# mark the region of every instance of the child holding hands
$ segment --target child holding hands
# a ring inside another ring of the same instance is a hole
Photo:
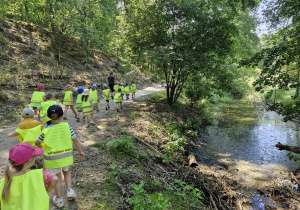
[[[48,117],[52,120],[52,124],[47,126],[43,131],[36,141],[36,146],[41,147],[42,142],[44,144],[43,147],[45,152],[43,157],[44,157],[45,166],[50,173],[54,174],[58,177],[58,181],[55,187],[55,195],[52,200],[54,205],[59,208],[63,207],[64,205],[62,194],[62,176],[61,171],[62,171],[67,189],[67,199],[74,199],[76,196],[71,184],[71,173],[70,168],[73,163],[73,152],[72,141],[76,147],[79,152],[80,158],[84,158],[84,155],[79,142],[74,132],[68,123],[64,122],[61,122],[63,115],[63,111],[61,107],[57,105],[53,105],[49,107],[47,113]]]

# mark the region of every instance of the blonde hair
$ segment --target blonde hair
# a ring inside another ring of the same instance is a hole
[[[51,93],[46,93],[45,96],[46,99],[49,100],[53,98],[53,94]]]
[[[72,90],[72,87],[69,83],[67,86],[66,84],[65,90]]]
[[[31,159],[23,164],[17,166],[12,164],[16,163],[10,159],[9,162],[10,166],[7,165],[5,169],[5,181],[4,186],[2,192],[2,198],[4,202],[8,202],[10,194],[10,189],[12,181],[13,173],[16,172],[22,171],[25,168],[30,168],[34,163],[36,159],[34,155]]]

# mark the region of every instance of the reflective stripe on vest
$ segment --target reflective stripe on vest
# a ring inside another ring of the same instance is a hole
[[[51,101],[47,101],[42,103],[41,102],[42,108],[40,111],[40,115],[43,121],[46,122],[50,120],[51,120],[51,119],[47,117],[47,111],[50,106],[58,104],[56,102],[56,101],[49,100]]]
[[[23,175],[17,176],[12,177],[12,180],[10,188],[10,193],[8,202],[5,202],[2,198],[2,193],[5,182],[5,179],[1,179],[0,184],[0,194],[1,208],[4,210],[49,210],[49,197],[47,193],[44,185],[43,176],[43,169],[36,169],[30,171]]]
[[[72,102],[71,97],[72,91],[66,91],[65,94],[63,102],[63,105],[73,105],[73,100]]]
[[[40,105],[41,105],[42,102],[44,102],[43,96],[45,93],[46,92],[35,91],[32,96],[30,104],[31,107],[36,107]]]
[[[82,101],[82,105],[83,113],[84,115],[88,115],[92,113],[93,111],[92,107],[90,103],[90,96],[88,97],[86,102],[84,101]]]
[[[53,156],[48,156],[44,155],[44,159],[47,160],[56,160],[68,157],[73,156],[73,152],[72,151],[70,152],[61,154]],[[73,149],[69,149],[67,150],[71,150]]]
[[[46,169],[65,167],[73,164],[73,158],[72,151],[73,151],[71,135],[69,124],[64,122],[62,122],[44,129],[43,131],[44,137],[44,158]]]
[[[105,89],[104,91],[103,89],[103,99],[106,100],[110,100],[110,90],[109,89]]]
[[[25,129],[25,130],[17,128],[15,131],[15,132],[19,133],[19,135],[18,137],[21,143],[24,142],[28,143],[35,147],[35,142],[37,138],[41,135],[42,131],[41,129],[43,125],[41,124],[33,128],[29,129]]]
[[[114,98],[114,102],[122,102],[123,96],[122,97],[121,93],[116,93],[115,97]]]

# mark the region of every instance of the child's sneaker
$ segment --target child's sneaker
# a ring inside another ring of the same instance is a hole
[[[99,110],[96,111],[99,112]]]
[[[117,112],[119,112],[119,109],[117,107]]]
[[[78,118],[76,118],[76,121],[79,122],[81,120]]]
[[[108,110],[108,107],[106,107],[105,110]]]
[[[56,194],[53,198],[53,200],[52,200],[54,205],[59,208],[62,208],[64,205],[63,198],[58,199],[56,196]]]
[[[123,109],[123,106],[121,106],[121,109]]]
[[[108,106],[108,109],[110,109],[110,106]]]
[[[95,122],[94,121],[90,121],[90,124],[95,124]]]
[[[67,196],[68,200],[71,200],[76,198],[76,194],[74,190],[71,188],[67,190]]]

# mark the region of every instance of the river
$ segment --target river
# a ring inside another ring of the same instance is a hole
[[[229,176],[237,182],[241,187],[243,195],[248,194],[248,202],[250,203],[257,190],[263,191],[272,184],[277,183],[281,183],[286,177],[288,171],[293,171],[299,167],[300,162],[290,161],[287,156],[288,151],[280,151],[274,146],[278,142],[289,145],[300,146],[299,137],[300,137],[299,128],[299,124],[292,122],[284,122],[283,117],[271,111],[267,111],[263,103],[257,103],[239,102],[235,104],[222,104],[214,108],[214,121],[213,125],[207,126],[201,133],[200,137],[196,143],[194,151],[197,160],[208,167],[211,170],[223,177],[226,166],[235,169],[233,173],[229,171]]]

